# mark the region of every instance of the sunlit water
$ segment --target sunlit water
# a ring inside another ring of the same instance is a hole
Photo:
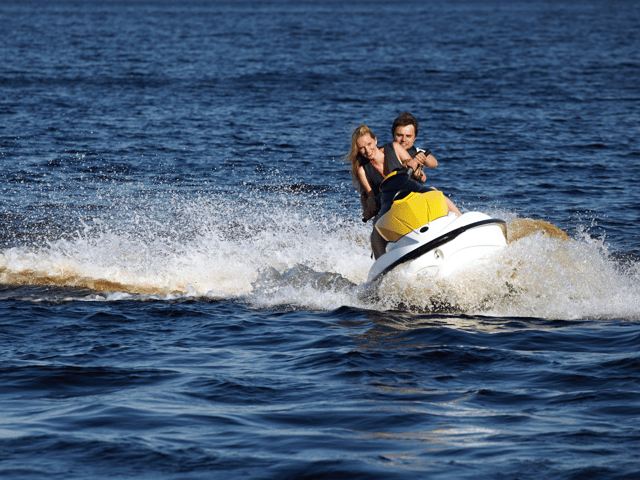
[[[640,475],[640,192],[640,9],[633,3],[408,2],[402,10],[384,3],[117,3],[63,2],[4,5],[1,11],[0,170],[0,473],[8,478],[238,478],[634,478]],[[477,210],[507,221],[509,245],[485,262],[449,276],[411,278],[400,267],[374,286],[365,282],[372,263],[368,242],[371,226],[360,221],[359,202],[342,156],[348,151],[351,129],[364,121],[385,143],[394,117],[406,109],[420,119],[419,143],[431,149],[440,164],[428,177],[464,211]]]

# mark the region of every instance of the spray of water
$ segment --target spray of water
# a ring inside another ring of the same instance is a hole
[[[382,310],[403,308],[424,311],[452,311],[499,316],[526,316],[550,318],[640,318],[640,280],[637,262],[622,268],[610,255],[603,239],[593,239],[585,233],[575,239],[549,224],[528,219],[511,218],[508,223],[510,234],[508,247],[488,260],[449,277],[408,277],[400,267],[376,286],[365,284],[372,261],[368,243],[370,227],[337,212],[315,211],[303,207],[309,198],[300,199],[285,192],[278,192],[266,201],[261,193],[246,197],[214,195],[183,202],[171,201],[162,209],[131,209],[119,216],[86,218],[76,233],[34,245],[13,247],[0,252],[0,283],[19,285],[47,285],[90,288],[96,292],[84,300],[198,297],[230,299],[245,302],[259,308],[283,307],[327,311],[345,305]]]

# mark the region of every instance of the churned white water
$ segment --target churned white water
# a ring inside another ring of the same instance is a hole
[[[369,247],[370,225],[317,209],[312,216],[296,202],[282,202],[280,198],[258,201],[245,198],[232,200],[214,196],[162,209],[162,214],[129,212],[112,221],[96,218],[86,221],[73,237],[49,241],[45,244],[11,248],[0,254],[0,281],[4,283],[25,283],[88,287],[103,293],[96,298],[112,300],[127,298],[179,298],[184,296],[235,299],[263,308],[281,305],[310,310],[330,310],[345,305],[376,309],[411,308],[426,312],[444,309],[470,314],[556,318],[636,318],[640,316],[640,280],[637,263],[622,265],[610,257],[604,238],[591,238],[587,233],[571,238],[556,238],[533,228],[485,262],[450,276],[409,277],[399,268],[373,288],[365,282],[372,263]],[[487,212],[506,218],[512,226],[516,216],[509,211]]]

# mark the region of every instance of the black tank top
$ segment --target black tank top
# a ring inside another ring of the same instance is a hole
[[[384,178],[373,166],[369,161],[363,167],[368,180],[374,194],[377,198],[380,192],[379,188]],[[389,173],[399,168],[403,167],[396,155],[392,143],[383,145],[385,155],[385,159]],[[412,158],[417,154],[415,148],[411,147],[414,151]]]

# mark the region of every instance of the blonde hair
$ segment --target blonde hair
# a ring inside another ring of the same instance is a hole
[[[351,151],[344,158],[345,161],[349,161],[351,164],[351,173],[354,185],[357,185],[360,191],[362,190],[362,186],[359,181],[357,175],[358,168],[362,165],[363,158],[358,151],[357,141],[362,137],[369,134],[374,140],[378,139],[367,125],[362,124],[354,130],[351,136]]]

